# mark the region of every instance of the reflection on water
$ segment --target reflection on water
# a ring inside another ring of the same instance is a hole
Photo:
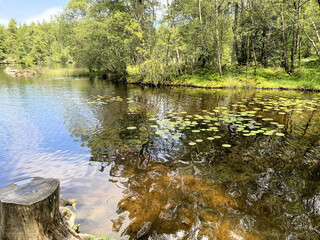
[[[318,239],[320,232],[320,171],[319,158],[320,154],[319,119],[320,98],[319,94],[268,91],[181,89],[177,88],[157,89],[120,85],[97,79],[14,79],[0,74],[0,187],[18,179],[37,176],[56,177],[61,180],[61,190],[64,197],[76,197],[78,202],[77,220],[81,231],[109,236],[118,239]]]

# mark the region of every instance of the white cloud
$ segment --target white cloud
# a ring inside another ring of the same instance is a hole
[[[7,26],[9,21],[9,19],[5,18],[0,18],[0,25],[2,25]],[[1,3],[1,0],[0,1]]]
[[[60,12],[62,12],[63,8],[64,7],[52,7],[54,8],[49,8],[42,12],[42,13],[31,16],[26,18],[23,22],[27,24],[31,24],[33,22],[42,22],[43,20],[48,21],[50,21],[53,16]]]

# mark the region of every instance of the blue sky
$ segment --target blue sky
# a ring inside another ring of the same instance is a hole
[[[51,15],[55,14],[63,9],[67,5],[68,0],[0,0],[0,24],[6,26],[11,17],[16,19],[18,23],[25,23],[29,24],[33,21],[49,20]]]

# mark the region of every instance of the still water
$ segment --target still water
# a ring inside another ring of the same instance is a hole
[[[117,84],[99,79],[75,78],[11,78],[0,72],[0,187],[22,178],[38,176],[58,178],[61,182],[61,191],[63,198],[77,198],[77,220],[81,232],[107,236],[116,239],[319,239],[320,229],[320,94],[310,93],[270,91],[225,90],[213,90],[178,88],[159,89]]]

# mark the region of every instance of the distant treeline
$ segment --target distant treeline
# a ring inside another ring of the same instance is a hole
[[[169,0],[165,2],[157,0],[70,0],[63,12],[54,18],[51,22],[35,23],[28,25],[17,25],[15,20],[11,19],[7,27],[0,26],[0,61],[15,61],[31,66],[37,64],[45,65],[49,62],[76,62],[92,71],[103,71],[124,77],[129,73],[154,83],[160,83],[185,74],[193,74],[204,68],[216,70],[222,76],[226,66],[239,65],[255,69],[259,67],[283,67],[288,74],[292,74],[299,65],[301,58],[320,57],[320,0]]]

